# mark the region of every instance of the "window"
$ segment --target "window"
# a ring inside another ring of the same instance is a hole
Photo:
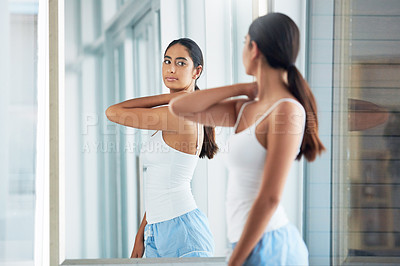
[[[37,172],[36,160],[37,156],[37,100],[38,28],[38,1],[23,2],[7,0],[0,2],[0,34],[2,38],[0,45],[0,78],[1,82],[0,111],[0,122],[1,126],[0,135],[0,227],[0,264],[7,263],[15,263],[19,265],[33,265],[35,237],[34,233],[36,188],[35,183]]]
[[[127,99],[156,93],[148,88],[159,88],[160,79],[152,77],[149,72],[153,66],[162,60],[157,56],[160,46],[156,38],[159,34],[158,25],[159,7],[150,1],[102,1],[100,5],[95,1],[65,1],[65,17],[72,23],[66,23],[65,53],[66,57],[66,93],[65,97],[66,115],[66,175],[65,185],[66,207],[66,259],[116,258],[129,258],[134,239],[141,220],[140,209],[140,185],[139,145],[141,138],[139,131],[110,123],[104,114],[108,106]]]

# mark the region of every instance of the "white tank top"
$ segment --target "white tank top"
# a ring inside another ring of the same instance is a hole
[[[262,179],[263,169],[267,154],[267,150],[257,141],[255,130],[258,124],[264,119],[282,102],[292,102],[300,106],[306,116],[303,106],[295,100],[288,98],[283,98],[274,103],[255,123],[241,132],[233,134],[228,140],[226,144],[229,152],[225,154],[225,162],[229,171],[229,176],[227,192],[226,207],[228,238],[231,243],[237,242],[242,234],[249,212],[259,191]],[[288,219],[283,207],[279,204],[267,226],[265,232],[274,230],[288,223]],[[246,102],[242,106],[239,112],[234,128],[235,133],[244,108],[249,102]]]
[[[143,164],[146,170],[144,177],[144,193],[146,216],[147,223],[151,224],[169,220],[184,214],[197,208],[194,198],[191,191],[191,180],[198,161],[199,145],[199,135],[197,133],[196,154],[190,154],[179,151],[167,145],[164,140],[162,135],[162,131],[158,131],[142,146]],[[197,124],[198,132],[200,127]]]

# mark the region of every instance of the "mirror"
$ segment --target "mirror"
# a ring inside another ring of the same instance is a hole
[[[65,142],[66,146],[65,163],[65,202],[65,255],[66,259],[130,258],[136,233],[144,213],[143,190],[143,167],[139,148],[147,136],[147,132],[113,124],[106,119],[105,112],[108,106],[127,99],[168,92],[161,80],[162,55],[169,42],[180,37],[189,37],[196,41],[203,51],[205,62],[204,72],[198,82],[199,88],[207,88],[237,82],[248,82],[252,79],[245,74],[241,60],[244,37],[252,20],[253,1],[228,0],[220,1],[138,0],[65,0]],[[225,256],[228,248],[224,216],[225,187],[226,171],[219,155],[211,160],[200,159],[192,183],[192,190],[198,206],[208,217],[215,242],[215,257]],[[217,142],[221,144],[220,154],[224,152],[223,143],[230,130],[216,128]]]

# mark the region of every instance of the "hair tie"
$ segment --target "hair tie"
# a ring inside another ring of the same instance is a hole
[[[288,65],[287,70],[289,70],[296,67],[294,64],[289,64],[289,67]]]

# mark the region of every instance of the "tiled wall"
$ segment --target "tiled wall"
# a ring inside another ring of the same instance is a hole
[[[333,67],[332,63],[334,18],[333,20],[334,0],[312,0],[308,2],[308,60],[307,79],[317,101],[320,137],[327,150],[314,162],[306,164],[306,168],[305,181],[306,185],[305,192],[305,208],[306,212],[305,231],[305,240],[309,249],[310,257],[310,265],[330,265],[330,244],[331,222],[331,147],[332,128],[331,126],[332,120],[332,87]]]

